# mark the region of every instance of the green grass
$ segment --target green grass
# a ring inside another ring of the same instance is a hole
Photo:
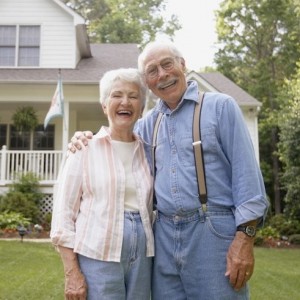
[[[59,254],[54,249],[50,243],[37,243],[24,240],[23,244],[19,241],[0,241],[0,299],[3,300],[63,300],[64,278],[63,269]]]
[[[63,300],[64,278],[62,264],[59,255],[49,243],[38,243],[30,242],[26,240],[22,243],[19,241],[0,241],[0,300]],[[300,249],[277,249],[255,248],[256,265],[254,273],[250,281],[251,300],[300,300]]]
[[[283,249],[255,248],[255,257],[256,261],[254,273],[250,281],[251,300],[300,300],[300,249]]]

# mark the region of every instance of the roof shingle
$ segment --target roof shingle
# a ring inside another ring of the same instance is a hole
[[[91,44],[92,58],[82,58],[75,69],[61,69],[61,72],[64,83],[85,83],[98,84],[99,80],[106,71],[113,69],[124,67],[124,68],[133,67],[137,67],[137,59],[139,54],[139,50],[137,44]],[[20,82],[30,82],[49,83],[53,83],[57,81],[58,69],[41,69],[37,68],[33,69],[27,68],[0,68],[0,82],[9,82],[13,83]]]

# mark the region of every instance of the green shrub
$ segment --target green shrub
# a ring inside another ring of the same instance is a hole
[[[33,223],[38,223],[39,219],[40,212],[39,207],[39,202],[42,197],[42,195],[39,190],[39,182],[37,177],[32,173],[28,173],[23,175],[13,183],[9,190],[5,195],[1,197],[0,202],[0,212],[15,212],[20,213],[26,218],[31,219]]]
[[[288,219],[282,214],[278,214],[274,216],[269,220],[269,225],[274,228],[279,232],[280,236],[289,236],[293,234],[300,234],[300,222],[297,220],[292,220]]]
[[[291,244],[300,245],[300,234],[294,234],[290,236],[289,237],[289,241]]]
[[[45,214],[42,220],[42,225],[44,229],[44,230],[49,231],[50,231],[51,227],[52,213],[49,213]]]
[[[12,212],[3,212],[5,213],[0,213],[0,229],[11,229],[15,230],[19,227],[18,226],[22,225],[25,227],[27,227],[30,223],[30,219],[28,218],[22,217],[24,216],[20,213]]]
[[[280,234],[277,229],[269,225],[262,228],[258,229],[256,236],[256,239],[261,239],[270,238],[279,239],[280,235]]]

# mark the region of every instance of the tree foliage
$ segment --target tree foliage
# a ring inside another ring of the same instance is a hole
[[[267,191],[276,213],[280,213],[282,194],[280,188],[280,180],[279,176],[281,167],[277,152],[278,134],[278,113],[281,103],[286,100],[277,96],[282,87],[284,80],[291,77],[296,71],[296,63],[300,57],[300,38],[299,13],[300,7],[299,0],[224,0],[217,14],[217,30],[220,49],[216,55],[215,60],[219,71],[231,79],[263,103],[262,109],[259,116],[260,155],[262,162],[262,168],[266,184]]]
[[[291,80],[287,81],[283,97],[288,98],[288,105],[282,107],[281,114],[279,121],[280,129],[280,140],[279,147],[280,158],[283,163],[283,184],[286,191],[285,202],[285,213],[292,218],[300,220],[300,60],[297,75]]]
[[[34,108],[30,106],[25,106],[27,107],[21,107],[17,108],[16,112],[13,114],[12,119],[14,125],[18,131],[23,132],[34,130],[38,125],[38,118],[37,113]]]
[[[136,43],[142,45],[155,38],[158,33],[163,33],[172,38],[175,32],[181,28],[178,22],[178,18],[173,14],[169,20],[165,20],[163,16],[165,9],[165,0],[78,0],[64,0],[65,3],[70,6],[83,16],[87,20],[88,26],[88,31],[91,42],[114,43]]]

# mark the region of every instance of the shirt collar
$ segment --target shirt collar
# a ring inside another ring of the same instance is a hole
[[[98,132],[94,135],[94,138],[101,139],[105,138],[106,139],[110,141],[112,140],[111,138],[111,136],[109,128],[110,127],[102,126]],[[139,137],[139,136],[134,133],[133,134],[133,135],[136,141],[141,142],[140,138]]]

